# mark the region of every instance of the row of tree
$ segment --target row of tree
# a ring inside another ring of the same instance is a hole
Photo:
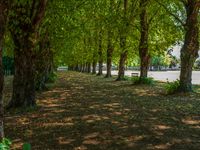
[[[117,80],[122,80],[124,77],[125,66],[140,61],[140,75],[141,79],[147,76],[150,61],[153,56],[160,55],[164,55],[169,47],[178,42],[183,41],[183,47],[181,51],[181,64],[180,83],[179,92],[189,92],[192,90],[191,77],[193,64],[198,56],[199,44],[199,16],[200,0],[94,0],[59,0],[46,2],[49,0],[1,0],[0,3],[0,129],[1,137],[3,137],[3,106],[2,93],[3,87],[2,52],[6,45],[12,45],[15,68],[12,98],[8,107],[27,107],[36,105],[35,96],[35,90],[42,88],[49,73],[52,72],[52,66],[64,63],[70,67],[79,70],[87,70],[89,73],[92,64],[93,68],[93,73],[97,73],[95,69],[98,63],[98,74],[102,75],[102,66],[105,61],[107,65],[107,72],[106,77],[110,77],[112,64],[117,63],[119,67],[119,71]],[[5,44],[3,40],[12,42]]]
[[[194,63],[198,56],[199,44],[199,14],[200,0],[118,0],[97,0],[93,1],[89,0],[81,1],[76,1],[70,0],[71,5],[66,5],[64,1],[63,1],[56,5],[63,11],[57,11],[54,21],[60,23],[62,19],[62,24],[56,27],[55,29],[61,38],[59,51],[58,58],[66,63],[71,68],[75,68],[78,70],[84,70],[87,65],[89,71],[92,64],[93,74],[98,63],[98,75],[102,75],[102,69],[103,63],[107,63],[107,72],[106,77],[111,77],[111,65],[116,63],[119,68],[118,76],[117,80],[122,80],[124,77],[124,71],[127,64],[131,64],[139,60],[140,62],[140,75],[141,79],[147,76],[149,67],[151,60],[154,56],[165,55],[167,50],[172,46],[183,42],[183,46],[181,50],[181,67],[179,92],[188,92],[192,91],[192,86],[191,82],[192,70]]]
[[[3,50],[13,47],[11,51],[13,55],[14,59],[14,73],[13,86],[12,97],[9,103],[8,108],[19,107],[28,107],[36,105],[35,97],[35,93],[36,87],[43,87],[45,80],[52,69],[53,53],[50,49],[50,42],[48,34],[48,26],[45,25],[45,21],[46,16],[47,0],[42,0],[38,1],[32,0],[1,0],[0,3],[0,139],[4,137],[3,126],[3,83],[4,79],[3,72],[2,60],[3,54]],[[8,47],[7,46],[6,41],[10,41],[8,45],[13,45]],[[35,83],[39,82],[39,84]]]

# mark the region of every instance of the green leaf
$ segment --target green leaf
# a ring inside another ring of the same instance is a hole
[[[31,150],[31,145],[29,143],[25,143],[24,145],[23,143],[23,150]]]

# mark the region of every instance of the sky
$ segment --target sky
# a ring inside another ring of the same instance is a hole
[[[176,58],[180,58],[180,54],[181,46],[177,45],[173,47],[173,50],[172,55],[178,57]]]
[[[177,45],[173,47],[173,50],[172,55],[178,57],[176,58],[180,58],[180,51],[182,47],[182,46]],[[200,50],[199,53],[199,58],[197,59],[200,59]]]

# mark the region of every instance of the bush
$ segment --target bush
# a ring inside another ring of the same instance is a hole
[[[165,84],[165,89],[167,94],[173,94],[177,92],[179,87],[180,87],[180,82],[181,81],[177,80],[173,82],[167,82],[166,86]]]
[[[0,144],[0,150],[10,150],[11,145],[12,143],[9,139],[5,138],[4,137]],[[23,143],[23,148],[21,149],[26,150],[31,150],[31,145],[29,143],[25,143],[24,145]]]
[[[10,150],[10,147],[12,143],[9,139],[5,138],[4,137],[0,144],[0,150]]]
[[[54,72],[53,72],[49,74],[47,81],[48,83],[52,83],[56,81],[55,80],[57,79],[57,74]]]
[[[131,80],[133,84],[143,84],[150,85],[154,84],[154,79],[150,77],[141,77],[143,78],[137,77],[132,77]]]
[[[128,76],[124,76],[124,80],[126,81],[130,81],[131,79],[132,78]]]

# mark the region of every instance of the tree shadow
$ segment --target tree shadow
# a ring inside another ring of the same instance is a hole
[[[27,142],[31,143],[33,149],[44,149],[91,150],[100,149],[104,150],[108,149],[111,150],[122,149],[126,150],[163,149],[169,150],[174,149],[188,150],[199,149],[200,145],[200,97],[196,96],[174,97],[161,95],[156,87],[142,86],[129,86],[128,82],[119,83],[107,82],[93,76],[69,72],[71,73],[60,73],[58,80],[53,88],[38,95],[38,105],[40,106],[38,110],[21,114],[9,113],[6,116],[6,135],[13,140],[13,148],[20,149],[22,143]]]

